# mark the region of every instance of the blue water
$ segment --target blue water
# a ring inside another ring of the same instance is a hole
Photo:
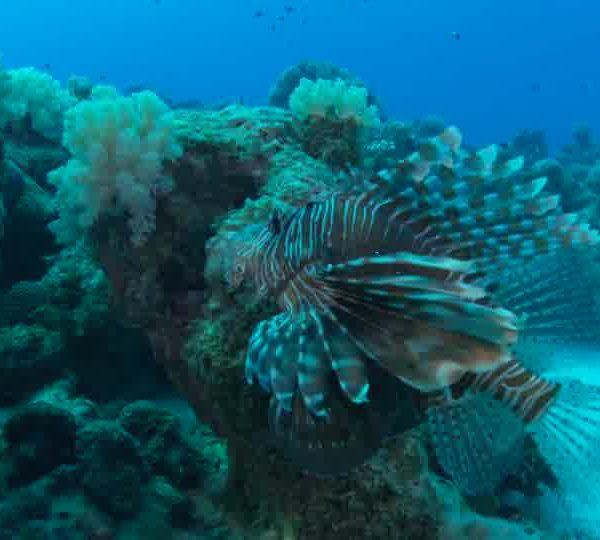
[[[598,27],[600,4],[592,0],[369,0],[103,0],[3,0],[0,4],[0,48],[9,67],[49,64],[54,77],[65,79],[74,72],[98,80],[104,79],[124,89],[132,85],[146,85],[176,100],[198,99],[208,103],[242,98],[249,104],[264,103],[270,87],[283,69],[304,58],[328,61],[347,67],[365,80],[393,118],[410,120],[433,112],[460,126],[469,141],[478,145],[506,140],[522,127],[543,129],[553,147],[569,141],[572,124],[584,121],[600,129],[600,34]],[[283,22],[277,21],[287,4],[295,9]],[[264,11],[264,17],[252,17],[257,10]]]

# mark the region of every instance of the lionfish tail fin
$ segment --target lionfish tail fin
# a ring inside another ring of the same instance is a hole
[[[431,407],[427,410],[427,420],[432,450],[440,467],[463,494],[476,495],[493,492],[516,467],[523,457],[523,447],[525,436],[524,423],[517,415],[487,394],[468,393],[456,400],[448,400]]]
[[[587,474],[596,474],[600,469],[600,387],[588,385],[579,381],[565,379],[559,381],[560,389],[555,399],[547,410],[532,427],[532,434],[541,454],[547,462],[563,488],[576,489],[582,484]]]

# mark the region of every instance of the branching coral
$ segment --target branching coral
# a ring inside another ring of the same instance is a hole
[[[68,111],[65,118],[64,146],[73,154],[71,159],[65,166],[49,173],[49,181],[56,186],[59,217],[51,226],[59,241],[68,243],[94,224],[102,214],[127,214],[133,245],[142,245],[155,228],[155,215],[157,198],[173,189],[172,179],[163,172],[163,161],[180,157],[182,151],[175,138],[174,121],[167,106],[153,93],[147,91],[122,98],[113,91],[94,92],[92,100],[82,102]]]

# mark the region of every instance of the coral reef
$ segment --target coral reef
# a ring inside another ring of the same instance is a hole
[[[3,464],[0,470],[0,537],[54,538],[56,531],[68,538],[117,538],[138,537],[157,539],[180,536],[194,538],[237,538],[236,533],[229,528],[222,514],[208,498],[208,494],[218,495],[225,483],[226,453],[222,445],[208,430],[196,425],[186,426],[176,421],[176,412],[147,402],[134,402],[120,411],[96,406],[90,401],[75,397],[73,384],[65,381],[47,388],[7,417],[0,430],[0,454]],[[210,489],[205,489],[195,481],[198,473]]]
[[[7,122],[0,180],[6,237],[16,245],[23,221],[36,224],[26,238],[31,262],[0,274],[0,391],[1,409],[0,537],[139,538],[350,538],[536,538],[536,526],[479,516],[438,471],[418,427],[387,441],[370,461],[344,477],[314,477],[285,460],[267,425],[269,397],[244,382],[244,354],[254,324],[276,312],[273,304],[243,287],[232,291],[240,245],[234,240],[247,231],[323,197],[353,179],[338,173],[352,164],[369,169],[389,168],[414,153],[422,142],[446,127],[435,117],[411,124],[387,122],[369,139],[369,129],[379,124],[374,100],[357,80],[341,72],[307,65],[287,75],[271,100],[277,107],[228,106],[218,110],[170,110],[148,91],[122,98],[111,87],[94,87],[80,78],[69,83],[69,111],[60,105],[64,91],[37,78],[53,107],[34,121],[33,98],[27,102],[27,122]],[[547,174],[559,192],[572,190],[565,160],[532,166],[527,175]],[[43,126],[65,116],[64,147]],[[12,101],[3,99],[14,75],[0,70],[0,109]],[[52,229],[67,246],[34,239],[52,221]],[[512,145],[536,150],[528,135]],[[164,373],[190,405],[175,398]]]
[[[225,507],[247,528],[266,537],[335,538],[342,534],[357,538],[436,538],[451,520],[452,511],[439,509],[453,492],[459,508],[466,508],[459,495],[450,488],[438,488],[440,480],[430,471],[424,449],[416,450],[415,436],[402,437],[370,463],[344,479],[322,479],[304,475],[292,464],[287,464],[272,443],[264,420],[268,403],[262,394],[242,381],[245,340],[256,322],[274,311],[270,305],[253,297],[245,288],[232,293],[223,276],[234,267],[237,253],[233,235],[254,224],[268,222],[275,211],[284,213],[331,190],[341,181],[332,169],[305,153],[296,136],[289,113],[272,109],[251,109],[235,106],[218,111],[184,111],[176,113],[178,136],[185,153],[167,168],[175,183],[172,193],[157,205],[156,230],[141,249],[130,249],[127,229],[121,221],[99,220],[91,229],[92,248],[112,282],[116,298],[129,319],[142,327],[150,337],[155,354],[182,393],[187,397],[199,417],[227,441],[228,468]],[[394,480],[395,469],[428,479],[416,482]],[[209,238],[206,254],[199,246],[198,238]],[[331,532],[331,522],[339,523],[339,528]],[[348,513],[348,504],[357,511]],[[161,437],[151,444],[161,445]],[[410,138],[420,139],[416,131]]]

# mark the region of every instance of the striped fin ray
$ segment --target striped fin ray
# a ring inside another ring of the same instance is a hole
[[[479,301],[485,299],[485,291],[476,285],[468,283],[465,279],[471,267],[468,262],[442,257],[421,256],[410,253],[399,253],[393,255],[365,257],[326,267],[319,272],[319,278],[333,291],[328,316],[332,323],[346,331],[357,347],[391,373],[417,388],[428,390],[439,388],[456,381],[468,370],[480,371],[508,361],[510,357],[509,349],[515,342],[517,329],[515,316],[509,311]]]
[[[245,362],[246,379],[249,384],[257,380],[264,390],[274,394],[283,407],[287,410],[291,410],[293,397],[297,387],[297,357],[299,353],[299,346],[300,330],[288,313],[282,313],[272,318],[261,322],[256,326],[250,339]]]
[[[546,414],[532,428],[533,437],[541,453],[557,478],[561,487],[567,491],[592,489],[593,493],[597,491],[598,470],[600,472],[600,387],[590,385],[578,380],[558,376],[554,381],[562,386],[555,401]],[[595,481],[593,486],[589,486],[592,477]]]
[[[600,264],[598,260],[598,251],[587,249],[546,256],[524,265],[515,265],[493,275],[493,293],[495,301],[515,312],[523,321],[519,345],[517,350],[521,361],[536,372],[547,371],[554,349],[561,345],[565,348],[583,347],[600,355],[600,296],[595,292],[600,281]],[[545,362],[545,367],[539,366],[540,362]],[[600,368],[600,357],[597,363]]]
[[[563,214],[559,209],[560,199],[558,195],[544,193],[546,177],[532,178],[523,172],[524,158],[504,159],[496,146],[490,146],[470,155],[454,147],[451,152],[444,149],[443,137],[439,136],[421,145],[420,156],[412,156],[410,162],[427,161],[427,173],[415,181],[414,187],[419,197],[407,222],[414,224],[417,234],[421,227],[429,227],[427,236],[418,248],[420,252],[442,253],[478,261],[481,269],[486,271],[509,263],[515,258],[526,259],[570,246],[593,244],[598,242],[599,236],[575,215]],[[412,177],[401,164],[396,173],[397,180],[406,182],[406,176]],[[452,160],[446,159],[449,152],[454,156]],[[384,176],[394,176],[387,172]]]
[[[355,259],[342,264],[330,265],[322,272],[321,279],[336,289],[338,300],[342,298],[359,303],[370,303],[384,310],[395,312],[394,316],[414,320],[420,320],[439,324],[440,328],[454,331],[507,346],[514,342],[514,333],[517,329],[515,317],[510,311],[478,302],[487,299],[487,290],[466,280],[472,269],[471,263],[446,257],[434,257],[402,252],[393,254]],[[460,320],[463,316],[469,319],[461,325]],[[484,320],[489,325],[486,332]]]
[[[294,317],[284,313],[258,324],[250,340],[246,361],[246,378],[251,383],[256,379],[266,391],[272,392],[283,409],[291,411],[296,393],[302,397],[304,405],[311,414],[320,417],[328,415],[327,397],[336,380],[342,393],[353,403],[363,403],[368,401],[369,382],[367,377],[364,354],[356,347],[340,325],[318,314],[313,308]]]
[[[556,397],[560,389],[560,385],[540,377],[527,370],[517,361],[513,360],[493,370],[484,373],[467,375],[470,390],[476,392],[486,392],[511,409],[527,423],[531,422],[543,416]]]
[[[421,422],[422,417],[415,405],[415,396],[410,388],[388,375],[372,363],[368,367],[368,378],[377,390],[368,403],[354,403],[346,398],[338,388],[332,387],[328,397],[328,416],[314,416],[308,409],[300,393],[296,393],[290,411],[284,410],[276,398],[272,396],[269,416],[271,429],[276,441],[284,453],[303,469],[313,473],[329,475],[346,473],[370,458],[380,447],[385,437],[413,428]]]
[[[275,440],[285,453],[304,469],[321,474],[338,474],[347,472],[369,458],[380,446],[384,437],[396,431],[414,427],[419,420],[419,415],[413,405],[412,390],[386,374],[374,364],[368,365],[361,350],[354,345],[338,323],[312,312],[291,316],[287,312],[258,325],[251,339],[246,360],[246,372],[249,382],[256,380],[272,394],[269,416],[271,430]],[[378,390],[372,398],[369,390],[371,381]]]
[[[447,178],[431,177],[421,184],[424,195],[439,218],[436,239],[431,244],[432,248],[446,245],[449,253],[479,261],[481,267],[486,269],[493,265],[509,263],[514,258],[528,258],[567,246],[596,243],[600,237],[584,223],[580,223],[577,215],[560,213],[558,196],[544,194],[543,189],[546,182],[545,177],[526,181],[518,176],[509,176],[499,180],[489,181],[472,178]]]

